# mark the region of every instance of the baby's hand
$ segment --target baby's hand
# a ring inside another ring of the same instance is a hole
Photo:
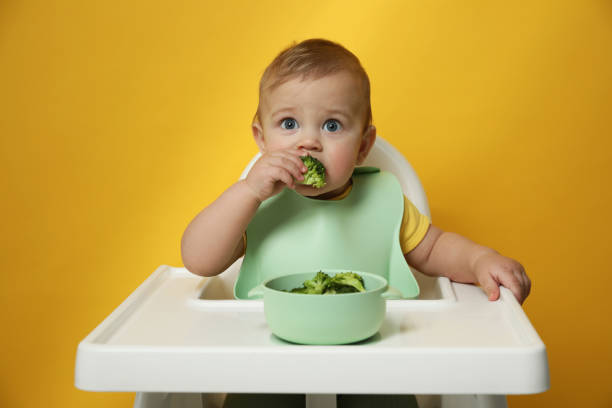
[[[530,292],[531,282],[520,263],[510,258],[501,255],[495,252],[488,252],[478,257],[474,265],[474,272],[479,283],[491,301],[498,299],[500,293],[499,286],[500,284],[511,290],[518,301],[522,304]]]
[[[279,193],[284,187],[295,188],[295,180],[301,181],[304,179],[303,174],[307,169],[299,157],[305,153],[297,149],[288,149],[269,152],[263,154],[252,167],[246,179],[247,184],[260,202]]]

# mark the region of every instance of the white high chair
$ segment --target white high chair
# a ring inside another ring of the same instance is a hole
[[[225,393],[305,393],[307,408],[336,408],[336,394],[416,394],[420,408],[469,408],[507,408],[505,394],[527,394],[543,392],[550,388],[546,348],[511,292],[502,287],[499,301],[490,302],[478,286],[451,283],[447,278],[432,278],[414,271],[421,290],[418,300],[387,300],[387,315],[379,333],[370,339],[354,345],[334,346],[303,346],[286,343],[272,336],[265,323],[262,300],[233,300],[233,286],[242,263],[241,258],[222,274],[211,278],[198,277],[181,268],[161,266],[110,315],[78,345],[74,384],[82,390],[137,392],[134,407],[139,408],[213,408],[222,406]],[[411,166],[396,149],[379,137],[364,165],[377,167],[396,174],[406,195],[422,213],[430,216],[427,200],[420,181]],[[259,155],[249,162],[241,177],[245,177]]]

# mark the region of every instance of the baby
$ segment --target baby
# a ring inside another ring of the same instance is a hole
[[[301,245],[311,236],[304,233],[282,254],[270,254],[274,247],[259,245],[262,238],[281,232],[284,223],[296,228],[299,233],[307,230],[300,214],[291,217],[266,214],[272,218],[264,232],[251,232],[250,225],[273,198],[280,205],[298,194],[304,203],[315,209],[322,201],[335,205],[351,197],[365,197],[380,190],[376,176],[354,174],[355,168],[364,162],[376,139],[376,129],[372,124],[369,79],[356,56],[338,44],[323,39],[311,39],[290,47],[279,54],[265,70],[260,83],[258,108],[252,126],[254,139],[262,154],[252,167],[247,177],[233,184],[190,222],[182,238],[182,256],[185,267],[194,274],[213,277],[223,271],[246,252],[244,268],[249,258],[257,256],[257,251],[266,251],[265,258],[272,263],[281,258],[286,262],[301,253]],[[500,284],[510,289],[521,304],[529,294],[531,283],[520,263],[456,234],[443,231],[435,226],[404,197],[400,231],[398,239],[406,263],[429,276],[445,276],[456,282],[479,284],[491,301],[498,299]],[[326,184],[319,188],[302,184],[306,170],[301,156],[311,156],[319,160],[326,168]],[[360,247],[363,243],[346,235],[350,253],[368,253],[369,248]],[[362,228],[370,228],[362,216],[354,220]],[[338,224],[335,219],[335,226],[348,229],[355,226]],[[316,266],[316,255],[308,255]],[[378,242],[378,236],[371,236],[372,242]],[[378,202],[391,201],[384,196]],[[350,262],[346,255],[337,255]]]

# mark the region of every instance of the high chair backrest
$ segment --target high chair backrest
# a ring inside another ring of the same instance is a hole
[[[417,208],[422,213],[431,218],[428,202],[422,185],[415,171],[402,154],[389,143],[378,136],[371,151],[363,165],[376,167],[394,174],[398,179],[406,196]],[[245,178],[253,165],[262,153],[257,153],[254,158],[250,161],[240,177],[241,179]]]

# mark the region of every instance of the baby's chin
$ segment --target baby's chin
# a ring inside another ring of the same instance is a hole
[[[326,192],[326,188],[324,187],[320,188],[316,188],[309,185],[299,184],[298,183],[295,187],[295,191],[301,195],[308,197],[315,197],[325,193]]]
[[[297,184],[295,190],[296,192],[303,196],[311,198],[322,199],[326,199],[331,198],[340,194],[342,189],[338,189],[334,190],[329,184],[321,188],[317,188],[307,185]]]

